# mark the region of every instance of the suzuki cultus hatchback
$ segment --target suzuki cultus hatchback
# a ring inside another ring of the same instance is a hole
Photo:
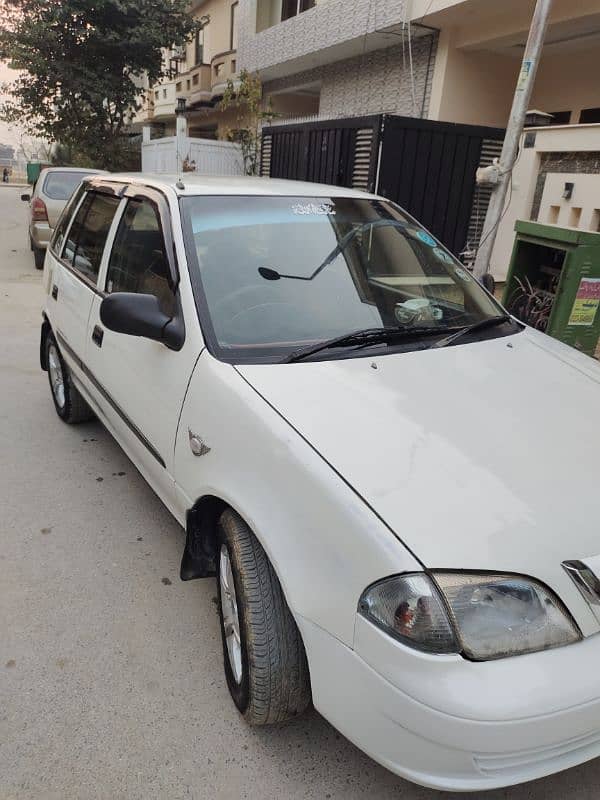
[[[311,702],[338,729],[381,764],[416,783],[443,789],[480,791],[547,775],[600,755],[600,541],[595,522],[600,515],[598,481],[600,365],[512,319],[443,246],[400,208],[385,199],[349,189],[265,179],[106,175],[85,180],[58,223],[45,264],[41,364],[48,373],[56,411],[67,424],[98,416],[188,534],[180,570],[183,579],[217,575],[226,680],[236,707],[250,724],[278,723],[302,712]]]

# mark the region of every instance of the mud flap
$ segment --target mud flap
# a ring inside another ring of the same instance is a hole
[[[180,580],[185,581],[214,576],[216,572],[214,535],[214,529],[210,522],[209,515],[203,514],[197,509],[191,509],[186,516],[186,542],[182,558],[180,570]]]

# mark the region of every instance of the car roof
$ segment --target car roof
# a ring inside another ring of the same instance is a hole
[[[45,175],[49,173],[65,172],[69,172],[91,174],[107,174],[105,170],[101,170],[84,167],[46,167],[42,169],[41,174]]]
[[[169,188],[181,196],[216,195],[247,196],[251,195],[262,196],[352,197],[373,199],[374,195],[359,190],[343,187],[299,181],[257,177],[239,176],[206,176],[190,173],[176,174],[142,173],[119,173],[108,176],[103,180],[162,189]]]

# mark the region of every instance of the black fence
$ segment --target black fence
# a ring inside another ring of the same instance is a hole
[[[500,129],[385,115],[271,127],[263,132],[261,175],[309,181],[358,188],[378,193],[398,203],[428,228],[456,255],[476,250],[490,194],[476,188],[475,175],[477,167],[489,164],[500,152],[505,131]]]

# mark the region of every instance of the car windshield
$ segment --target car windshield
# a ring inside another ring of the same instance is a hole
[[[75,189],[88,173],[84,172],[51,172],[47,174],[43,187],[43,193],[48,197],[54,200],[65,201],[69,199]]]
[[[320,198],[257,196],[183,197],[182,208],[188,256],[207,343],[217,357],[232,363],[284,360],[300,350],[352,332],[368,330],[371,338],[361,346],[361,355],[372,346],[392,350],[398,342],[377,343],[377,329],[406,331],[410,343],[401,346],[414,348],[420,335],[453,331],[502,315],[503,311],[458,261],[415,221],[392,204],[383,201],[343,197]],[[335,347],[314,357],[344,357],[352,354]]]

